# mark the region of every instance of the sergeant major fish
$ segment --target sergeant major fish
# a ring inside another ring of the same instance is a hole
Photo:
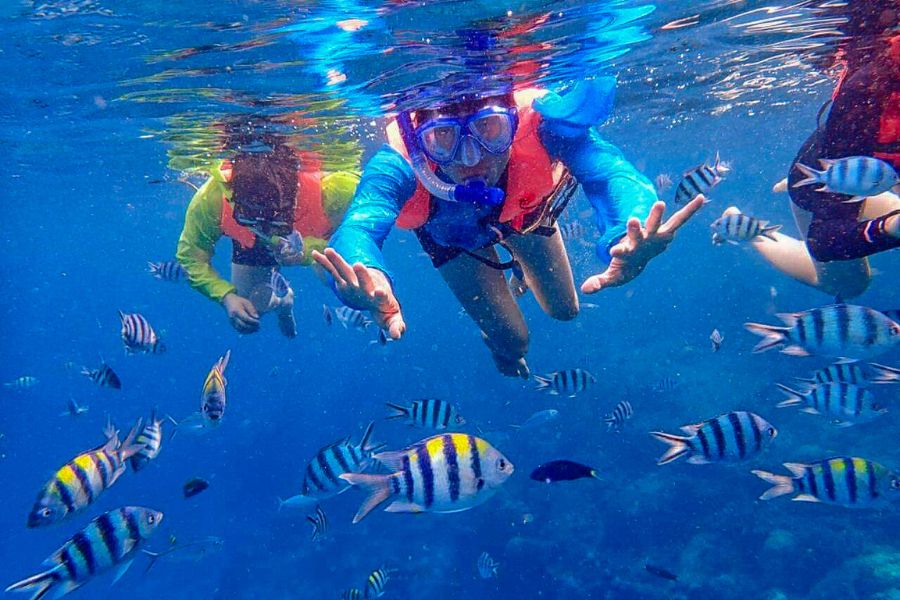
[[[129,460],[129,464],[134,472],[139,471],[149,464],[149,462],[157,457],[161,449],[162,437],[162,424],[165,419],[158,418],[157,411],[155,407],[152,412],[149,420],[140,431],[135,440],[135,443],[140,445],[141,449],[133,456]],[[177,425],[171,417],[167,417],[169,421]]]
[[[862,365],[859,361],[853,360],[840,360],[827,367],[818,370],[812,373],[811,377],[807,378],[794,378],[798,381],[813,385],[836,382],[846,383],[862,387],[868,384]]]
[[[153,328],[145,317],[138,313],[125,313],[119,310],[119,315],[121,322],[121,337],[128,353],[160,353],[165,352],[166,348]]]
[[[87,377],[96,384],[101,387],[109,387],[113,389],[121,389],[122,385],[118,375],[112,369],[112,368],[101,359],[101,365],[96,369],[91,369],[85,366],[81,370],[81,374]]]
[[[120,444],[117,431],[109,424],[105,430],[107,441],[101,446],[78,455],[59,469],[55,474],[43,487],[28,517],[27,526],[33,528],[49,525],[58,522],[90,505],[106,490],[113,485],[125,470],[125,461],[138,452],[143,447],[133,442],[141,424],[139,420],[124,442]]]
[[[759,236],[765,237],[777,242],[774,233],[781,229],[783,225],[769,225],[768,221],[761,220],[741,213],[727,214],[717,219],[711,224],[712,233],[712,244],[719,245],[726,242],[735,244],[752,240]]]
[[[290,284],[280,271],[276,269],[273,269],[271,274],[269,283],[267,285],[275,296],[280,299],[286,297],[291,290]]]
[[[746,322],[745,329],[765,338],[752,349],[755,354],[774,348],[781,348],[782,353],[797,356],[817,355],[863,359],[885,352],[900,343],[900,325],[879,312],[863,306],[844,304],[836,304],[801,312],[777,315],[787,326],[781,327]]]
[[[390,419],[404,418],[409,425],[440,430],[444,430],[450,427],[464,425],[466,421],[458,412],[457,408],[450,403],[439,399],[427,398],[413,401],[410,407],[404,407],[390,402],[386,405],[396,413],[385,418]]]
[[[390,578],[390,570],[384,567],[380,567],[371,573],[367,579],[364,595],[365,598],[378,598],[383,596],[385,592],[385,587]]]
[[[621,431],[626,421],[630,419],[633,415],[633,408],[629,401],[623,400],[618,403],[614,408],[612,412],[607,415],[603,419],[607,426],[607,431]]]
[[[721,347],[723,343],[725,338],[718,329],[714,329],[710,335],[709,340],[710,338],[711,345],[713,352],[717,352]]]
[[[888,411],[875,402],[872,394],[864,388],[844,383],[825,383],[817,385],[805,392],[797,391],[781,384],[775,384],[790,397],[776,405],[780,408],[799,405],[805,405],[801,412],[831,417],[831,423],[839,427],[848,427],[854,424],[868,422]]]
[[[10,585],[5,591],[18,591],[33,592],[31,599],[38,600],[52,592],[54,598],[67,594],[79,588],[96,574],[115,566],[119,566],[115,582],[125,573],[133,560],[133,555],[158,527],[163,518],[163,513],[143,507],[127,506],[101,514],[44,561],[47,570]]]
[[[359,445],[350,444],[349,437],[321,448],[306,466],[300,495],[310,500],[321,500],[329,498],[345,491],[351,487],[340,477],[346,473],[360,473],[372,465],[372,454],[381,446],[370,446],[374,422],[367,426]]]
[[[148,262],[149,273],[155,278],[160,280],[174,283],[183,281],[187,279],[187,273],[179,262],[174,260],[159,262]]]
[[[713,166],[703,163],[686,172],[676,190],[675,199],[675,205],[682,206],[693,200],[697,195],[706,194],[722,180],[724,175],[730,171],[729,165],[721,161],[717,151]]]
[[[352,485],[360,487],[369,494],[352,521],[356,524],[379,505],[389,501],[386,511],[414,513],[425,512],[451,513],[470,509],[488,500],[513,473],[515,467],[505,456],[483,439],[460,433],[448,433],[427,438],[403,450],[377,454],[373,457],[386,466],[391,473],[387,475],[376,474],[345,473],[340,477]]]
[[[313,515],[307,515],[305,519],[313,525],[313,530],[311,534],[311,540],[314,542],[318,542],[324,538],[327,530],[327,518],[325,513],[321,506],[316,505]]]
[[[852,197],[844,202],[858,202],[869,196],[873,196],[892,190],[900,194],[900,179],[892,166],[886,162],[876,158],[864,156],[852,156],[839,159],[818,159],[823,171],[818,171],[800,163],[795,163],[797,168],[806,177],[793,185],[794,188],[813,184],[823,184],[817,191],[848,195]]]
[[[806,502],[818,502],[852,508],[882,507],[900,499],[900,475],[877,463],[859,457],[835,457],[808,464],[796,463],[783,463],[792,476],[777,475],[763,470],[754,470],[751,472],[773,486],[759,498],[765,500],[789,494],[798,494],[791,500]]]
[[[777,430],[763,418],[753,413],[745,411],[733,411],[693,425],[688,425],[681,428],[688,436],[681,436],[658,432],[651,432],[652,436],[670,446],[658,461],[657,465],[663,465],[687,455],[690,464],[705,464],[713,462],[728,462],[742,460],[759,452],[777,436]]]
[[[223,376],[230,359],[230,349],[223,355],[211,369],[206,378],[201,393],[200,412],[204,419],[213,424],[218,424],[224,415],[226,404],[226,393],[227,379]]]
[[[350,308],[346,306],[341,306],[334,309],[334,314],[338,320],[345,329],[352,327],[360,331],[365,331],[369,326],[373,324],[373,321],[367,317],[363,311]]]
[[[552,395],[566,395],[571,398],[577,394],[584,391],[596,382],[596,378],[588,371],[580,368],[575,368],[561,371],[553,372],[543,376],[535,375],[536,391],[547,391]]]

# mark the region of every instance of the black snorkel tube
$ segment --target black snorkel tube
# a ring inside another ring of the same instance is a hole
[[[418,180],[429,193],[437,198],[448,201],[477,204],[488,206],[498,206],[503,203],[505,196],[504,190],[496,187],[488,187],[483,180],[473,180],[463,184],[455,184],[446,182],[440,179],[430,167],[425,156],[418,143],[410,115],[408,111],[401,111],[397,117],[397,121],[400,131],[402,140],[408,153],[410,162]]]

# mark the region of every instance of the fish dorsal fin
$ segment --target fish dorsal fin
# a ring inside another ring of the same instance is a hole
[[[217,368],[218,368],[223,377],[223,381],[227,384],[224,377],[224,373],[230,359],[230,348],[219,360],[217,364]]]
[[[776,313],[776,317],[789,327],[793,327],[799,317],[799,313]]]
[[[680,430],[690,436],[695,436],[702,427],[703,423],[699,423],[695,424],[685,425],[681,427],[680,426]]]
[[[816,503],[821,502],[819,499],[809,494],[800,494],[792,499],[792,501],[801,502],[811,502]]]
[[[850,358],[844,357],[840,357],[832,364],[838,365],[851,364],[858,363],[859,359]]]
[[[801,477],[805,475],[805,472],[808,467],[808,465],[800,463],[783,463],[783,466],[792,473],[795,478]]]

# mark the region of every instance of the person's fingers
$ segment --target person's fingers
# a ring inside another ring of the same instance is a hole
[[[633,217],[628,220],[626,227],[626,236],[632,245],[638,245],[643,238],[643,234],[641,230],[641,222],[636,218]]]
[[[603,289],[609,282],[609,277],[605,271],[604,273],[592,276],[588,278],[582,283],[581,288],[582,293],[587,294],[593,294]]]
[[[360,263],[355,263],[352,267],[359,283],[359,287],[369,296],[374,297],[376,289],[375,283],[371,276],[367,267]]]
[[[252,302],[248,300],[244,305],[244,311],[248,317],[254,321],[258,322],[259,318],[259,314]]]
[[[657,201],[652,207],[645,223],[645,227],[648,237],[656,234],[662,222],[662,218],[666,207],[665,203],[661,201]]]
[[[338,253],[333,248],[326,248],[325,253],[347,284],[357,288],[359,284],[358,280],[354,271],[350,264]]]
[[[691,201],[671,216],[661,228],[661,233],[670,233],[674,234],[684,223],[703,207],[706,202],[704,195],[700,194]]]
[[[388,319],[388,333],[393,340],[399,340],[406,331],[406,325],[399,311]]]
[[[345,285],[346,283],[340,275],[335,267],[331,262],[326,255],[314,250],[312,256],[316,263],[328,272],[332,277],[338,287]]]

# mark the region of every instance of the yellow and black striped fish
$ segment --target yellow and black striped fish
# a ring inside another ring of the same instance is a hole
[[[32,600],[39,600],[52,591],[55,599],[80,587],[96,574],[116,565],[120,566],[116,581],[127,569],[133,560],[132,555],[159,525],[163,518],[161,512],[142,507],[126,506],[100,515],[86,527],[75,535],[45,561],[47,570],[10,585],[5,591],[20,591],[33,592]]]
[[[112,486],[125,470],[125,461],[140,451],[144,447],[134,441],[136,434],[141,425],[140,419],[124,442],[120,443],[117,432],[111,425],[106,428],[107,441],[101,446],[77,456],[58,470],[42,489],[28,517],[27,525],[30,529],[58,522],[91,504],[107,489]]]
[[[900,500],[900,474],[872,461],[856,457],[834,457],[809,464],[783,463],[792,476],[777,475],[760,469],[751,472],[774,486],[759,497],[764,500],[795,493],[793,501],[818,502],[853,508],[866,508],[882,506]]]
[[[364,598],[368,599],[373,598],[378,598],[384,595],[385,591],[385,587],[390,578],[389,576],[392,571],[384,567],[381,567],[371,573],[367,579],[366,587],[364,593]]]
[[[203,386],[201,396],[201,414],[208,421],[214,424],[218,424],[224,415],[226,404],[226,391],[227,381],[224,374],[230,358],[230,349],[220,358],[208,373]]]
[[[482,503],[492,496],[514,471],[514,466],[505,456],[483,439],[461,433],[450,433],[427,438],[403,450],[376,454],[374,458],[386,466],[392,473],[388,475],[345,473],[340,477],[353,485],[363,487],[369,494],[352,521],[357,523],[375,508],[384,502],[391,500],[386,512],[436,512],[447,513],[467,510]]]

